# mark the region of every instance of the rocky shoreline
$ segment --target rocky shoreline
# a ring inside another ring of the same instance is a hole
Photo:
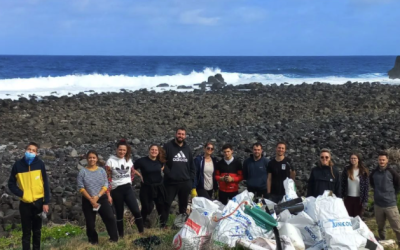
[[[197,90],[190,92],[167,91],[160,93],[154,91],[140,90],[135,92],[80,94],[70,97],[46,97],[41,100],[21,98],[17,101],[0,100],[0,182],[1,186],[0,235],[5,234],[4,229],[6,225],[19,223],[18,199],[10,194],[6,186],[12,164],[23,155],[24,148],[28,141],[35,141],[41,144],[40,156],[45,162],[50,177],[52,197],[49,218],[55,223],[63,223],[67,221],[83,222],[79,196],[76,190],[76,177],[79,170],[85,165],[85,160],[80,156],[90,149],[96,149],[105,161],[114,151],[115,140],[126,137],[132,145],[134,159],[147,155],[147,146],[153,143],[163,143],[173,138],[175,128],[182,126],[187,128],[188,142],[196,154],[201,153],[203,143],[209,140],[214,141],[218,149],[226,142],[234,144],[236,157],[249,157],[247,151],[255,141],[261,142],[267,155],[273,155],[276,142],[282,139],[288,143],[287,155],[294,160],[297,170],[297,186],[300,194],[304,194],[305,186],[311,167],[318,159],[318,153],[321,148],[330,148],[333,153],[333,160],[340,169],[344,167],[351,152],[357,150],[363,154],[368,166],[372,168],[375,163],[377,150],[400,146],[400,86],[375,83],[347,83],[343,85],[333,85],[322,83],[295,85],[285,84],[268,86],[257,83],[235,86],[215,82],[211,91]]]

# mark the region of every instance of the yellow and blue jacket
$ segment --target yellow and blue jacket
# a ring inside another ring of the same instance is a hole
[[[48,204],[50,199],[50,195],[49,184],[48,179],[43,161],[36,156],[30,165],[26,162],[25,157],[16,162],[13,166],[10,177],[8,182],[8,186],[11,192],[20,198],[22,202],[28,203],[32,203],[39,199],[44,199],[44,204]]]

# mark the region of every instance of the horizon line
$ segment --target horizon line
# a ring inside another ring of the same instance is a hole
[[[51,54],[47,55],[43,54],[0,54],[0,56],[59,56],[61,57],[66,56],[64,57],[73,56],[80,56],[85,57],[83,56],[104,57],[346,57],[357,56],[361,57],[374,56],[400,56],[400,55],[394,55],[396,54],[390,55],[372,55],[374,54],[366,55],[311,55],[116,55],[97,55],[93,54],[81,55],[76,55],[70,54],[72,55],[64,54]]]

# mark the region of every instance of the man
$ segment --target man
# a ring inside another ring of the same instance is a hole
[[[215,171],[215,177],[219,184],[219,195],[218,193],[219,201],[225,205],[228,203],[229,199],[231,199],[238,194],[239,182],[243,179],[242,170],[242,165],[241,161],[233,157],[233,147],[229,144],[225,144],[222,148],[224,158],[218,162]]]
[[[283,183],[286,178],[290,178],[295,180],[296,173],[290,160],[285,157],[286,147],[286,143],[282,142],[278,142],[276,148],[276,156],[268,163],[267,172],[268,172],[267,189],[269,199],[277,203],[280,202],[285,194],[285,191]]]
[[[185,141],[186,135],[186,130],[183,128],[178,128],[174,139],[164,145],[164,149],[166,152],[166,158],[167,162],[165,167],[170,170],[165,172],[170,172],[164,176],[164,182],[167,192],[167,210],[169,214],[171,204],[178,194],[179,213],[182,214],[186,213],[190,191],[191,191],[195,176],[195,170],[192,153]]]
[[[9,190],[21,199],[19,207],[23,235],[22,236],[22,244],[23,250],[27,250],[30,249],[31,234],[32,232],[32,245],[34,250],[40,250],[42,221],[41,214],[43,212],[48,213],[49,209],[48,205],[50,198],[49,184],[44,163],[37,156],[39,145],[31,141],[26,148],[25,156],[13,165],[8,183]]]
[[[396,194],[398,193],[400,186],[400,177],[398,173],[392,168],[388,164],[389,158],[387,152],[379,152],[378,161],[378,166],[372,172],[370,176],[370,184],[374,191],[374,208],[376,220],[378,227],[378,231],[380,239],[383,240],[386,238],[386,228],[385,230],[386,219],[388,219],[391,227],[395,233],[397,238],[397,242],[400,243],[400,218],[396,202]]]
[[[264,198],[267,197],[267,167],[269,160],[262,156],[262,145],[259,143],[254,143],[252,147],[253,154],[249,158],[244,161],[243,166],[243,179],[247,181],[247,190],[254,193],[256,197],[260,197]]]

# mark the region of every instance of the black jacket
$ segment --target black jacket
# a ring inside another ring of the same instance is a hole
[[[195,170],[192,153],[188,145],[184,142],[181,148],[177,143],[176,145],[175,138],[169,142],[165,144],[163,148],[166,152],[166,158],[167,162],[165,167],[169,169],[169,173],[165,172],[164,180],[165,184],[176,184],[184,182],[190,180],[194,183],[195,175]]]
[[[359,175],[360,183],[360,201],[364,208],[366,208],[368,202],[369,184],[368,174],[366,173],[363,175]],[[341,177],[341,190],[342,196],[343,198],[348,196],[348,170],[350,166],[347,166],[343,171]]]
[[[204,155],[199,155],[194,159],[194,163],[196,170],[196,177],[193,183],[193,188],[204,189]],[[215,179],[215,169],[217,165],[217,161],[215,157],[212,157],[213,167],[214,165],[213,180],[213,188],[214,190],[218,190],[218,184],[216,180]]]
[[[388,165],[385,169],[381,169],[379,166],[373,170],[370,175],[370,184],[373,189],[374,187],[374,202],[377,206],[382,207],[387,207],[396,206],[396,195],[399,191],[400,187],[400,177],[398,173],[392,168]]]
[[[332,169],[334,176],[332,176],[331,169],[329,166],[322,166],[318,163],[311,171],[308,183],[307,193],[307,197],[311,196],[316,197],[323,194],[325,190],[331,190],[337,197],[341,197],[341,185],[340,176],[339,172],[335,166],[332,167]]]

